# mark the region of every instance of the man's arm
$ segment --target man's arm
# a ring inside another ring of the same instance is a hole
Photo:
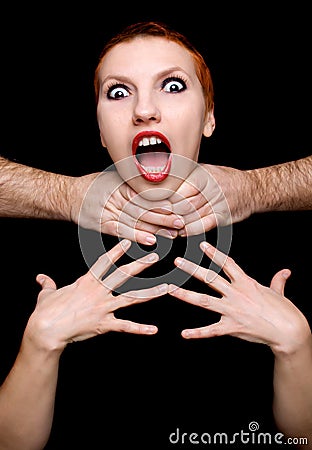
[[[73,177],[52,173],[7,160],[0,156],[0,216],[4,217],[53,219],[64,220],[70,220],[70,197],[69,199],[70,186],[73,181]]]
[[[312,156],[268,167],[246,171],[249,179],[247,183],[251,193],[250,197],[253,207],[253,212],[279,211],[296,210],[308,210],[312,209]]]
[[[23,165],[0,157],[0,217],[51,219],[71,221],[85,228],[112,235],[130,239],[146,245],[153,245],[156,241],[155,234],[161,234],[172,239],[177,236],[177,230],[183,226],[174,224],[178,217],[171,212],[171,203],[167,200],[157,202],[147,201],[136,194],[121,178],[116,171],[101,172],[75,177],[58,174]]]
[[[198,164],[186,181],[182,184],[174,195],[169,199],[173,205],[173,212],[182,216],[186,226],[178,232],[181,236],[199,234],[219,226],[224,226],[241,221],[256,213],[273,211],[312,210],[312,155],[305,158],[271,166],[249,170],[241,170],[229,167],[204,164]]]

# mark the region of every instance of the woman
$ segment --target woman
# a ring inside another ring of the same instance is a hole
[[[202,136],[210,137],[215,127],[213,89],[213,85],[210,72],[203,58],[199,53],[183,35],[159,23],[148,22],[131,25],[107,43],[102,52],[95,73],[95,91],[97,106],[97,116],[102,144],[107,149],[121,177],[139,194],[153,200],[160,200],[173,194],[194,168],[198,158]]]
[[[96,69],[94,82],[97,107],[97,115],[102,145],[106,148],[120,176],[140,195],[150,200],[177,199],[177,193],[183,193],[182,199],[189,197],[190,187],[181,188],[182,184],[194,170],[199,170],[197,164],[202,137],[210,137],[215,129],[214,104],[214,91],[210,71],[202,57],[189,41],[181,34],[160,23],[147,22],[130,25],[105,45]],[[225,314],[219,324],[193,331],[185,330],[183,337],[198,337],[209,336],[214,331],[234,335],[257,342],[264,342],[270,346],[275,356],[274,385],[274,412],[277,425],[288,435],[310,437],[312,402],[312,386],[307,375],[312,373],[312,357],[311,332],[307,321],[297,308],[283,297],[284,285],[290,273],[286,270],[276,274],[269,289],[251,281],[235,263],[229,259],[222,267],[230,277],[238,277],[239,281],[230,285],[218,275],[210,284],[215,288],[215,283],[221,279],[228,292],[229,286],[241,286],[240,296],[235,297],[241,308],[236,311],[234,317],[229,317],[233,303],[224,310],[223,302],[214,301],[211,309]],[[202,186],[207,186],[206,193],[207,199],[214,190],[214,199],[223,199],[219,213],[214,219],[214,224],[218,224],[218,217],[222,217],[222,224],[231,224],[231,214],[223,193],[214,179],[207,174],[208,184],[205,178],[205,171],[200,169]],[[207,296],[171,287],[171,295],[196,304],[207,301]],[[175,261],[178,268],[191,275],[196,268],[195,276],[202,279],[212,272],[200,268],[193,262],[183,262],[180,258]],[[206,231],[208,227],[202,219],[203,214],[193,203],[193,210],[189,216],[183,214],[186,221],[199,223],[196,233]],[[248,323],[251,328],[239,332],[230,327],[224,329],[226,322],[240,324],[239,330]],[[223,262],[224,255],[216,250],[217,263]],[[204,250],[211,258],[213,247],[207,246]],[[241,298],[248,299],[248,309]],[[259,307],[263,312],[263,318],[259,318]],[[182,229],[179,235],[186,235],[186,230]],[[300,420],[303,414],[307,422]],[[270,320],[275,324],[268,327]],[[193,188],[193,195],[198,194]]]
[[[175,193],[196,167],[202,137],[210,137],[215,129],[213,87],[209,70],[201,56],[185,37],[162,24],[148,22],[131,25],[110,41],[103,50],[95,75],[95,85],[97,105],[97,115],[102,145],[106,147],[121,178],[129,184],[133,190],[148,200],[158,201],[166,199]],[[112,365],[114,385],[109,388],[120,395],[116,411],[110,414],[110,425],[117,424],[116,430],[121,428],[123,432],[115,435],[111,430],[112,438],[115,444],[123,436],[128,443],[128,434],[134,430],[146,449],[159,437],[161,444],[160,448],[164,447],[163,435],[154,431],[166,428],[154,420],[157,401],[174,422],[182,418],[169,414],[172,403],[181,401],[181,413],[183,417],[187,389],[180,390],[177,381],[181,361],[185,362],[184,369],[193,372],[194,351],[184,348],[181,354],[171,345],[169,340],[165,339],[163,347],[154,351],[141,349],[137,356],[137,365],[131,360],[131,369],[123,360],[130,347],[119,348],[118,361],[123,361],[117,368]],[[172,314],[167,303],[158,318],[164,327],[173,325],[180,317]],[[122,393],[123,384],[133,395],[132,401],[124,400]],[[218,185],[211,180],[218,197],[223,195]],[[170,395],[165,397],[165,408],[162,402],[166,384]],[[196,401],[195,408],[199,409],[195,387],[195,395],[191,399]],[[223,213],[226,217],[229,213],[224,201]],[[216,415],[214,410],[207,420],[212,420]],[[193,359],[189,359],[186,351],[190,351]],[[164,413],[156,418],[164,421]],[[171,373],[176,367],[177,377]],[[49,423],[51,416],[51,405],[48,416]],[[150,382],[143,386],[141,380]],[[136,448],[140,445],[134,437]],[[156,296],[158,292],[148,290]],[[118,282],[113,287],[118,290]],[[128,416],[122,415],[129,410]],[[175,226],[181,228],[183,223]],[[179,408],[175,406],[175,414]],[[124,428],[130,423],[129,429]]]

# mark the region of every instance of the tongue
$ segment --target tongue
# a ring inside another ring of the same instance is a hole
[[[137,155],[137,160],[139,161],[140,165],[144,166],[144,168],[153,168],[161,170],[166,166],[168,159],[168,154],[164,152],[149,152],[147,153],[143,153],[139,155]]]

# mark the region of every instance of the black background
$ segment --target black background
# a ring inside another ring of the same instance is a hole
[[[129,23],[147,19],[163,20],[188,36],[206,58],[214,79],[216,128],[212,137],[203,143],[200,161],[246,169],[265,166],[310,155],[311,107],[311,73],[310,62],[311,28],[308,11],[296,1],[296,8],[251,2],[249,7],[242,3],[189,3],[184,6],[179,2],[153,4],[100,5],[90,2],[82,6],[44,2],[41,6],[11,4],[0,10],[1,79],[0,84],[1,129],[0,152],[4,156],[27,165],[74,176],[103,170],[112,163],[101,147],[96,121],[93,87],[93,76],[100,51],[107,38]],[[158,448],[194,448],[194,444],[169,444],[169,435],[178,427],[183,433],[248,432],[248,423],[258,421],[261,431],[274,431],[271,411],[273,358],[269,348],[230,337],[193,341],[182,340],[180,333],[183,328],[207,324],[219,319],[170,297],[164,297],[139,307],[122,311],[119,315],[146,323],[159,325],[159,334],[151,337],[109,334],[69,346],[61,357],[54,423],[47,450],[77,449]],[[2,289],[0,343],[0,375],[3,380],[14,361],[27,320],[35,305],[38,292],[35,276],[40,272],[50,274],[59,287],[70,283],[88,270],[79,245],[77,225],[64,222],[35,220],[1,219],[2,257]],[[230,253],[246,272],[263,284],[268,285],[274,273],[285,266],[293,271],[286,287],[286,295],[311,319],[310,292],[311,212],[288,212],[256,215],[234,226]],[[186,241],[175,240],[167,262],[169,267],[175,255],[183,253]],[[110,248],[118,238],[103,236],[105,247]],[[190,279],[188,286],[202,291],[204,287]],[[213,241],[216,232],[209,232],[206,239]]]

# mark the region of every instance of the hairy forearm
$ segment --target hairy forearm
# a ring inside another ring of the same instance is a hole
[[[311,336],[308,343],[299,351],[295,354],[290,356],[282,355],[275,357],[274,374],[274,391],[273,410],[276,423],[279,428],[286,436],[295,437],[304,437],[309,439],[309,445],[303,445],[303,448],[312,448],[312,339]]]
[[[250,200],[253,212],[279,211],[296,210],[312,210],[312,155],[305,158],[267,167],[246,171],[247,179],[247,183],[250,188]]]
[[[56,219],[61,220],[70,220],[70,197],[69,192],[74,178],[67,176],[48,172],[6,160],[0,157],[0,217]]]
[[[279,211],[287,211],[312,210],[312,156],[280,164],[256,169],[246,170],[241,170],[225,166],[207,165],[204,166],[213,178],[224,196],[231,214],[231,219],[232,223],[241,221],[256,213]],[[206,195],[208,199],[211,188]]]
[[[0,389],[0,448],[3,450],[42,450],[48,439],[50,434],[53,418],[58,371],[59,355],[43,351],[34,351],[22,345],[21,350],[12,369]]]

